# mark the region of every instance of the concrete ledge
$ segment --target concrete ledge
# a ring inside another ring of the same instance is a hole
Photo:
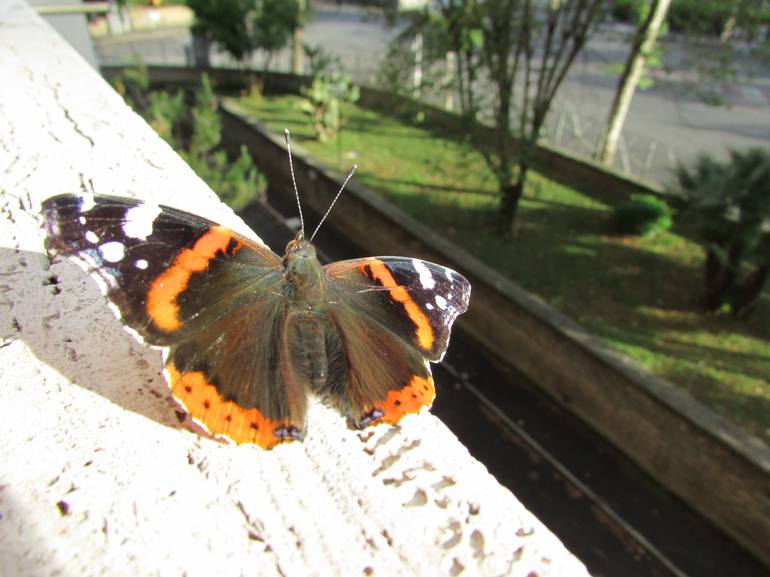
[[[469,312],[458,320],[458,326],[501,358],[511,364],[616,445],[666,487],[716,523],[766,563],[770,564],[770,458],[770,448],[719,416],[671,384],[649,375],[587,333],[583,328],[371,192],[358,185],[354,179],[336,207],[329,225],[372,254],[407,254],[439,262],[460,270],[473,284],[473,297]],[[225,132],[233,146],[247,145],[277,191],[292,195],[282,136],[271,135],[259,122],[241,115],[234,101],[226,101],[224,108]],[[321,214],[338,188],[342,175],[324,167],[296,147],[296,176],[307,209]]]
[[[8,0],[0,5],[0,168],[0,511],[0,576],[75,575],[302,576],[313,575],[554,575],[587,576],[584,566],[476,461],[438,419],[428,414],[407,418],[399,428],[379,427],[359,433],[348,430],[339,414],[316,402],[310,409],[307,441],[266,452],[251,446],[231,447],[196,434],[172,402],[161,374],[161,352],[141,345],[122,329],[89,276],[68,261],[49,263],[43,252],[43,235],[38,211],[42,200],[57,193],[83,191],[147,198],[205,214],[248,235],[253,235],[88,65],[21,0]]]

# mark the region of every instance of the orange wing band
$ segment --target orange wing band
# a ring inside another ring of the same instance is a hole
[[[388,395],[385,401],[375,404],[374,409],[382,410],[383,414],[376,422],[380,423],[394,424],[400,421],[405,415],[418,412],[424,406],[430,407],[435,397],[435,389],[432,377],[423,378],[415,375],[407,385],[401,389],[389,391]]]
[[[398,284],[385,264],[375,259],[370,259],[361,269],[368,267],[373,278],[379,281],[383,287],[388,288],[392,298],[403,305],[407,314],[411,321],[415,324],[416,328],[415,332],[419,346],[424,350],[430,351],[434,343],[434,332],[427,317],[419,307],[413,300],[405,287]]]
[[[185,248],[179,253],[171,266],[151,283],[147,298],[146,308],[149,316],[157,328],[166,332],[171,332],[179,329],[182,325],[179,314],[178,296],[187,288],[190,278],[194,273],[204,271],[218,254],[226,252],[235,233],[224,227],[215,226],[197,240],[192,248]],[[237,252],[242,246],[241,242],[237,241],[232,252]]]
[[[226,437],[238,444],[250,443],[258,445],[265,449],[269,449],[280,443],[293,441],[293,437],[276,435],[275,431],[281,428],[288,429],[292,425],[287,421],[277,421],[265,418],[257,408],[246,409],[231,401],[225,401],[213,384],[209,383],[202,372],[192,372],[180,373],[172,363],[168,363],[166,367],[173,396],[189,412],[190,416],[212,434]]]

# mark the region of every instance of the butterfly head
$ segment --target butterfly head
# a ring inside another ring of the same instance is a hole
[[[294,294],[295,300],[306,304],[311,308],[317,307],[323,300],[325,289],[325,278],[321,264],[317,256],[315,248],[304,236],[300,230],[296,238],[287,244],[285,255],[283,259],[284,278],[289,288]]]

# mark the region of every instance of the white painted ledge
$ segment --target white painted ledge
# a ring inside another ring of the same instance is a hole
[[[84,190],[148,198],[199,212],[249,234],[248,230],[88,65],[21,0],[0,2],[0,398],[0,575],[73,575],[301,576],[314,575],[587,575],[581,563],[471,456],[441,422],[429,414],[406,418],[401,428],[380,427],[361,433],[350,431],[336,411],[314,403],[309,414],[307,440],[266,452],[251,446],[231,447],[196,434],[177,412],[161,375],[161,353],[137,343],[111,314],[94,283],[77,267],[67,261],[51,266],[44,255],[39,207],[42,200],[54,194]]]

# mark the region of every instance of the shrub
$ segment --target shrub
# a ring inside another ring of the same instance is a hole
[[[635,24],[639,22],[640,16],[645,8],[645,0],[615,0],[610,7],[610,13],[615,20],[629,24]]]
[[[672,222],[672,210],[664,200],[650,194],[633,194],[630,200],[616,207],[613,214],[614,228],[619,234],[642,236],[652,235],[670,229]]]
[[[687,204],[687,216],[696,222],[706,254],[705,277],[706,306],[711,311],[723,310],[738,315],[748,314],[759,299],[770,271],[770,150],[759,148],[753,148],[745,151],[731,151],[729,161],[723,162],[708,156],[700,156],[691,170],[680,165],[677,176]]]

